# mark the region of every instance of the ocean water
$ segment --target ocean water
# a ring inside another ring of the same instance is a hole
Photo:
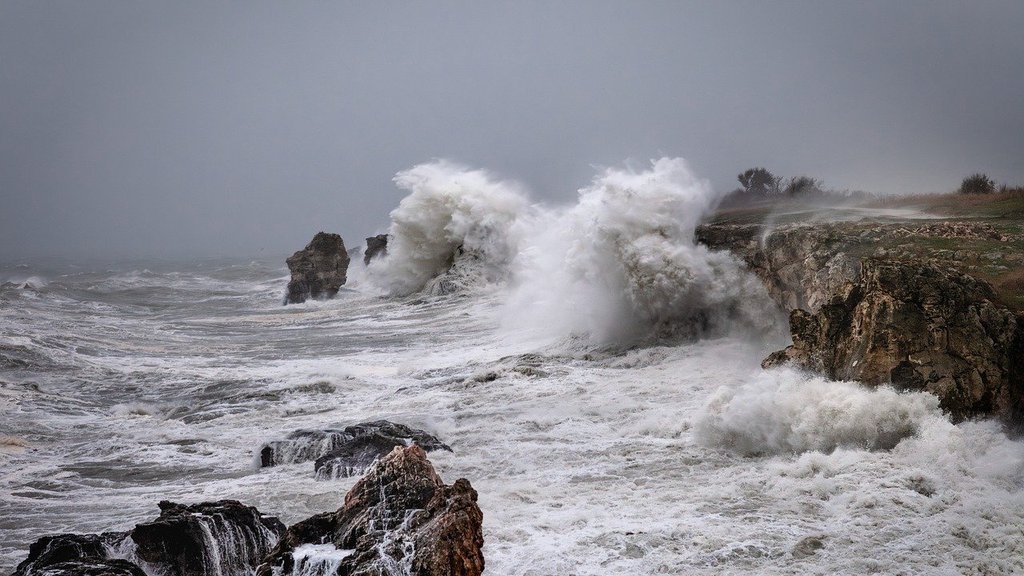
[[[259,446],[299,428],[328,427],[384,418],[431,431],[454,449],[429,455],[446,482],[465,476],[478,491],[484,516],[486,572],[493,575],[626,574],[1011,574],[1024,572],[1024,443],[1007,437],[995,421],[949,424],[932,397],[827,380],[787,369],[763,371],[759,360],[788,342],[783,318],[736,261],[692,244],[692,226],[715,204],[707,189],[680,161],[659,161],[646,170],[602,172],[571,207],[543,209],[485,173],[436,162],[399,175],[410,195],[392,216],[392,253],[367,269],[354,259],[348,287],[333,300],[281,306],[287,273],[282,260],[106,263],[56,262],[0,265],[0,572],[11,572],[31,542],[45,534],[123,530],[157,515],[157,501],[241,500],[290,523],[339,506],[355,479],[315,480],[311,462],[261,469],[256,465]]]

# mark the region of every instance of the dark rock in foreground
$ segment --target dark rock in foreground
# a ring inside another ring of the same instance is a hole
[[[335,512],[316,515],[291,527],[257,572],[258,576],[271,576],[279,568],[285,575],[296,573],[296,550],[329,544],[335,548],[322,553],[338,557],[340,551],[347,553],[337,564],[336,574],[340,576],[389,574],[402,567],[408,568],[403,573],[419,576],[477,576],[484,570],[482,523],[482,513],[477,504],[477,493],[466,479],[460,479],[450,486],[444,484],[433,468],[421,446],[397,447],[369,470],[346,495],[343,507]]]
[[[298,251],[286,260],[291,276],[287,289],[285,304],[292,303],[301,303],[310,298],[323,299],[334,297],[347,280],[347,270],[350,260],[340,235],[322,232],[318,232],[304,250]]]
[[[427,451],[443,449],[451,452],[451,448],[429,433],[400,424],[381,420],[357,424],[340,429],[310,430],[299,430],[292,433],[284,440],[268,442],[260,450],[260,460],[263,467],[316,460],[315,469],[318,478],[335,478],[359,475],[375,460],[387,454],[396,446],[419,445]]]
[[[856,283],[849,283],[815,313],[795,309],[790,316],[793,345],[768,357],[763,364],[767,367],[789,362],[837,379],[854,380],[873,385],[891,384],[898,389],[928,391],[940,397],[940,405],[957,422],[977,415],[994,414],[1013,420],[1024,412],[1024,319],[997,303],[991,286],[970,276],[929,266],[865,259]]]
[[[366,249],[363,256],[364,265],[369,265],[370,261],[375,258],[387,256],[387,252],[388,234],[381,234],[375,236],[366,238]]]
[[[137,525],[130,534],[137,547],[136,553],[139,559],[159,567],[166,576],[216,576],[243,575],[251,572],[285,532],[285,526],[275,518],[262,516],[256,508],[231,500],[223,500],[192,505],[186,505],[165,501],[158,503],[162,514],[152,522]]]
[[[19,564],[12,576],[29,576],[34,574],[51,573],[86,573],[84,572],[69,572],[71,566],[95,564],[90,570],[94,570],[109,559],[108,548],[115,546],[127,537],[126,531],[121,533],[87,534],[65,534],[42,537],[30,546],[28,558]]]

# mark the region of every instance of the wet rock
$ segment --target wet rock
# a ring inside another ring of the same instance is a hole
[[[855,282],[848,283],[815,313],[795,309],[790,316],[793,345],[768,357],[763,364],[766,368],[788,362],[815,371],[834,379],[854,380],[872,385],[890,384],[898,389],[928,391],[940,397],[940,405],[956,422],[978,415],[994,414],[1015,422],[1024,412],[1024,318],[996,302],[992,286],[971,276],[927,265],[866,259]]]
[[[287,289],[285,304],[292,303],[301,303],[310,298],[323,299],[334,297],[347,280],[347,270],[350,260],[340,235],[322,232],[318,232],[304,250],[298,251],[286,260],[291,276]]]
[[[824,548],[824,537],[814,536],[809,536],[800,540],[793,548],[791,552],[793,557],[798,559],[807,557],[816,554],[818,550]]]
[[[323,558],[327,555],[337,558],[336,573],[340,576],[400,573],[415,575],[477,576],[484,569],[482,523],[482,514],[477,504],[477,493],[466,479],[460,479],[448,487],[439,477],[419,445],[407,447],[396,447],[367,472],[346,495],[343,507],[335,512],[317,515],[291,527],[257,572],[261,576],[270,576],[280,570],[284,574],[296,574],[296,557],[300,556],[304,562],[324,563]]]
[[[336,479],[360,475],[375,461],[387,454],[395,447],[403,447],[407,445],[404,441],[391,437],[373,434],[368,436],[357,437],[344,444],[341,448],[334,450],[316,460],[314,467],[316,478],[321,479]]]
[[[364,265],[369,265],[370,261],[375,258],[387,256],[387,252],[388,234],[381,234],[375,236],[366,238],[366,249],[363,256]]]
[[[139,559],[156,567],[166,576],[228,576],[249,574],[285,533],[285,526],[275,518],[262,516],[257,509],[232,500],[222,500],[192,505],[186,505],[165,501],[159,503],[161,514],[156,520],[135,526],[130,535],[137,548],[136,554]]]
[[[101,563],[109,558],[109,548],[115,546],[126,538],[127,533],[85,534],[65,534],[42,537],[30,546],[28,558],[19,564],[12,576],[29,576],[55,570],[62,564],[79,563],[84,565],[90,562]],[[60,570],[67,571],[68,565]]]
[[[360,474],[375,460],[387,454],[396,446],[419,445],[427,451],[440,450],[451,451],[451,448],[432,435],[422,430],[384,420],[356,424],[342,429],[302,430],[291,433],[285,440],[269,442],[259,449],[262,467],[315,460],[315,469],[317,477],[322,479],[352,476]]]

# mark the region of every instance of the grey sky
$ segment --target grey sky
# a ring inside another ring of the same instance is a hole
[[[254,3],[246,2],[0,2],[0,257],[48,255],[282,255],[303,246],[317,229],[340,232],[350,246],[386,226],[388,213],[402,197],[389,180],[396,171],[438,156],[485,168],[528,185],[536,198],[569,202],[594,173],[593,167],[667,155],[684,157],[717,187],[733,189],[737,171],[765,164],[780,175],[810,174],[836,187],[892,192],[948,191],[972,171],[984,171],[1000,182],[1024,183],[1024,2],[415,2]]]

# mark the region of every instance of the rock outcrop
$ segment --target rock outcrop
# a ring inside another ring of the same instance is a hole
[[[698,227],[696,234],[698,241],[714,249],[728,250],[740,257],[763,282],[773,300],[786,310],[799,309],[815,311],[846,283],[854,280],[859,272],[860,260],[855,254],[868,239],[843,232],[842,224],[821,223],[814,225],[782,226],[770,231],[760,224],[736,225],[706,225]]]
[[[909,251],[908,236],[936,233],[942,239],[967,236],[997,240],[987,228],[931,224],[912,229],[900,224],[879,225],[844,223],[781,226],[771,231],[758,224],[701,226],[697,231],[697,240],[715,249],[727,249],[737,254],[764,283],[773,299],[789,313],[793,345],[766,358],[764,367],[792,363],[835,379],[854,380],[870,385],[891,384],[899,389],[928,391],[940,397],[940,405],[957,421],[980,415],[994,415],[1018,424],[1024,411],[1024,317],[1003,305],[989,284],[973,276],[936,263]]]
[[[257,509],[229,499],[193,505],[186,505],[165,501],[158,503],[162,513],[154,521],[136,525],[130,532],[95,534],[67,534],[43,537],[30,546],[28,558],[20,564],[12,576],[46,576],[87,574],[91,576],[145,576],[142,566],[164,576],[248,576],[285,533],[285,526],[275,518],[262,516]]]
[[[161,514],[156,520],[136,526],[130,533],[135,545],[138,559],[159,567],[164,576],[242,576],[250,573],[285,533],[285,527],[278,519],[261,515],[257,509],[233,500],[223,500],[192,505],[186,505],[165,501],[159,503]]]
[[[317,477],[323,479],[346,477],[362,474],[374,461],[390,452],[394,447],[416,444],[428,451],[439,450],[451,451],[451,448],[432,435],[424,431],[384,420],[356,424],[342,429],[299,430],[292,433],[284,440],[268,442],[260,448],[261,467],[309,461],[315,461],[314,469]]]
[[[287,289],[285,304],[305,302],[308,298],[319,299],[331,298],[336,295],[341,286],[345,284],[350,257],[347,253],[341,235],[319,232],[303,250],[298,251],[286,260],[291,276]]]
[[[12,576],[31,576],[36,574],[67,573],[91,573],[130,574],[138,576],[134,571],[142,572],[139,567],[124,561],[128,566],[120,565],[111,565],[109,550],[124,540],[129,535],[125,532],[98,534],[65,534],[42,537],[30,546],[28,558],[19,564]]]
[[[484,569],[482,523],[482,513],[477,504],[477,493],[466,479],[459,479],[449,486],[443,483],[419,445],[395,448],[368,471],[347,494],[343,506],[335,512],[316,515],[291,527],[256,573],[260,576],[299,574],[306,565],[331,563],[332,572],[340,576],[375,575],[398,573],[420,576],[478,576]]]
[[[364,265],[369,265],[370,261],[375,258],[387,256],[388,234],[381,234],[375,236],[366,238],[366,249],[363,256]]]
[[[858,280],[848,283],[814,314],[797,308],[789,317],[794,345],[773,354],[763,363],[767,367],[789,362],[841,380],[854,380],[872,385],[891,384],[898,389],[928,391],[940,397],[940,405],[956,421],[980,415],[997,415],[1015,421],[1024,411],[1024,319],[996,302],[991,286],[970,276],[929,266],[864,259]]]

